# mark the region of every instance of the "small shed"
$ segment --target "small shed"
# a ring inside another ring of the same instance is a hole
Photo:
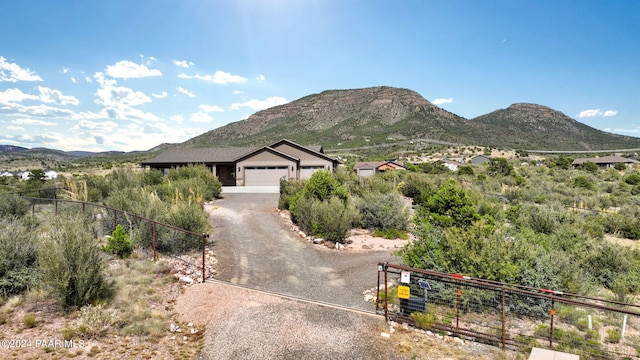
[[[354,169],[360,177],[364,177],[373,175],[377,173],[392,170],[406,170],[406,167],[398,162],[394,161],[371,161],[369,162],[358,162],[354,165]]]

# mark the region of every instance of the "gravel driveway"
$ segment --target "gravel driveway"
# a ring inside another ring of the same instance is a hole
[[[376,359],[403,358],[379,335],[386,325],[382,317],[361,313],[374,310],[373,304],[364,301],[363,292],[377,285],[377,262],[392,259],[389,251],[356,252],[339,251],[313,245],[295,235],[287,224],[276,213],[278,194],[235,194],[223,194],[223,198],[216,200],[210,213],[214,229],[212,238],[218,263],[217,279],[242,286],[362,310],[352,311],[293,300],[227,285],[215,283],[200,284],[188,288],[183,301],[177,305],[189,320],[207,326],[205,342],[200,358],[205,359]]]

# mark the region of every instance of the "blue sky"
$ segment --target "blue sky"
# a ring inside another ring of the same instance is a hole
[[[457,0],[389,1],[365,0],[213,0],[59,1],[35,0],[31,1],[4,1],[0,15],[0,144],[87,151],[146,150],[159,144],[180,142],[229,123],[247,118],[254,112],[329,89],[349,89],[384,85],[412,89],[437,105],[469,119],[521,101],[546,105],[594,128],[625,135],[640,136],[640,1]]]

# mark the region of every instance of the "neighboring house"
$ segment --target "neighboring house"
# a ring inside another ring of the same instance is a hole
[[[28,180],[30,176],[31,173],[29,171],[25,171],[25,172],[18,173],[18,176],[20,180]]]
[[[443,159],[442,161],[445,167],[446,166],[449,170],[453,171],[457,171],[459,167],[465,165],[460,162],[448,159]]]
[[[401,164],[395,161],[371,161],[369,162],[358,162],[354,165],[354,169],[360,177],[364,177],[374,175],[374,174],[390,170],[406,170],[406,168]]]
[[[640,162],[632,159],[626,158],[619,156],[603,156],[605,157],[587,158],[578,158],[573,161],[572,164],[573,167],[576,167],[581,164],[587,162],[592,162],[596,164],[601,167],[609,168],[614,167],[617,163],[622,163],[626,165],[630,165],[639,164]]]
[[[479,165],[487,163],[491,160],[491,158],[487,156],[483,155],[476,155],[472,157],[470,161],[472,165]]]
[[[5,171],[5,172],[0,173],[0,177],[12,177],[15,175],[9,172]]]
[[[291,179],[305,179],[310,177],[313,172],[320,170],[334,171],[339,161],[326,155],[321,146],[303,146],[285,139],[269,145],[261,147],[205,148],[192,148],[168,150],[154,158],[139,162],[141,166],[160,170],[166,174],[170,169],[190,165],[205,165],[216,175],[224,186],[278,186],[280,178]]]
[[[56,179],[58,177],[58,173],[55,171],[52,170],[45,172],[45,180],[49,180]]]

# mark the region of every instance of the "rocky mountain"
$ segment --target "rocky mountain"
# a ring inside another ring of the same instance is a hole
[[[328,148],[360,146],[378,143],[419,138],[434,138],[442,141],[459,142],[466,140],[466,131],[476,126],[463,118],[438,107],[432,104],[417,93],[411,90],[388,87],[374,87],[354,90],[332,90],[304,97],[295,101],[258,112],[246,119],[211,131],[185,142],[180,146],[241,146],[262,145],[279,139],[286,138],[304,144],[321,144]]]
[[[342,90],[331,90],[307,96],[289,103],[258,112],[246,119],[213,130],[182,143],[179,147],[222,146],[249,146],[260,145],[285,138],[304,144],[321,144],[328,149],[364,146],[422,138],[472,145],[482,145],[502,148],[548,150],[598,150],[640,148],[640,138],[611,134],[590,127],[576,121],[560,112],[541,105],[520,103],[468,120],[434,105],[412,90],[389,87],[374,87],[362,89]]]
[[[640,148],[640,138],[626,136],[608,133],[595,129],[579,122],[558,111],[545,106],[526,103],[518,103],[510,106],[506,109],[501,109],[475,118],[471,121],[490,129],[499,135],[485,134],[476,140],[485,139],[484,144],[496,147],[520,149],[551,150],[588,150],[611,149]]]

